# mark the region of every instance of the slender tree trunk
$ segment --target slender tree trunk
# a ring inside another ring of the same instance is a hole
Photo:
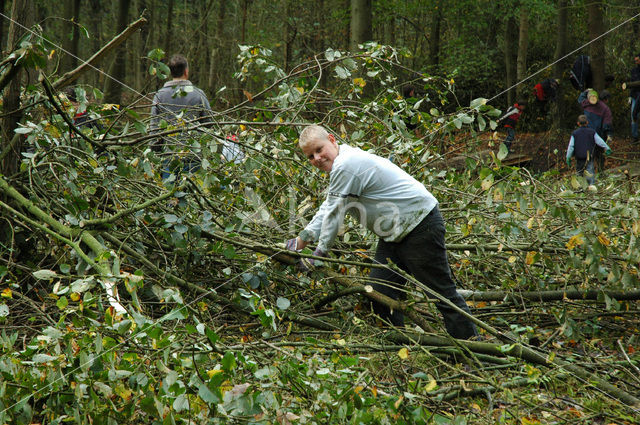
[[[568,41],[567,36],[567,25],[568,19],[567,0],[558,0],[557,31],[555,58],[555,64],[553,70],[553,75],[557,80],[562,81],[562,76],[567,60],[560,60],[567,52]],[[552,107],[558,108],[554,111],[552,110],[553,123],[552,127],[556,129],[561,127],[565,110],[562,100],[562,84],[560,84],[558,88],[557,102],[552,103]]]
[[[517,81],[521,81],[526,78],[527,70],[527,55],[529,36],[529,13],[526,7],[522,6],[520,11],[518,52],[517,65],[517,76],[516,74]],[[526,85],[522,84],[518,86],[516,91],[519,98],[522,94]]]
[[[62,53],[64,58],[62,70],[66,72],[75,68],[78,64],[78,52],[80,32],[78,25],[81,4],[80,0],[65,0],[65,18],[70,22],[64,22],[63,47],[68,53]]]
[[[515,84],[516,68],[516,52],[517,48],[516,44],[517,32],[515,18],[511,17],[505,21],[505,28],[504,47],[506,87],[510,88]],[[507,91],[507,99],[508,105],[514,104],[515,92],[514,88]]]
[[[594,88],[598,91],[604,89],[605,71],[605,42],[604,37],[592,43],[589,48],[591,59],[591,67],[592,71]],[[587,4],[588,14],[589,40],[593,40],[604,33],[604,23],[602,5],[602,1],[595,0]]]
[[[351,4],[350,49],[352,51],[358,50],[358,45],[372,39],[372,0],[351,0]]]
[[[440,32],[442,17],[442,11],[441,13],[442,6],[440,1],[436,1],[436,9],[433,16],[432,21],[429,38],[429,56],[428,63],[432,68],[436,68],[439,64],[440,42]],[[420,38],[420,33],[415,36]]]
[[[248,17],[248,14],[249,0],[243,0],[242,16],[241,31],[241,43],[244,44],[246,39],[246,25]]]
[[[291,0],[282,0],[284,13],[283,19],[283,43],[284,41],[283,50],[284,57],[283,60],[283,70],[288,71],[291,59],[292,46],[291,45],[291,27],[290,23],[291,7]]]
[[[396,44],[396,17],[394,12],[390,10],[388,26],[389,25],[388,43],[393,46],[397,45]]]
[[[226,63],[226,55],[228,54],[227,43],[227,39],[224,34],[226,14],[226,0],[220,0],[216,22],[215,46],[210,57],[211,61],[209,67],[208,86],[213,87],[221,82],[215,82],[215,80],[217,74],[220,78],[223,74],[222,70]]]
[[[112,78],[108,80],[105,97],[106,103],[120,104],[122,99],[122,82],[124,81],[127,68],[127,63],[126,59],[127,55],[126,42],[117,48],[115,53],[116,57],[111,74]],[[131,1],[129,0],[119,0],[118,11],[117,31],[118,33],[125,29],[128,24],[128,18]]]
[[[351,0],[343,0],[343,8],[347,13],[347,15],[344,22],[343,47],[345,50],[349,50],[350,42],[351,14],[352,16],[351,7]]]
[[[22,136],[16,136],[15,129],[22,118],[22,111],[17,111],[20,107],[20,93],[21,85],[20,81],[25,72],[20,69],[9,84],[3,97],[3,113],[7,114],[2,119],[0,152],[3,152],[10,147],[14,137],[19,137],[11,147],[10,153],[5,156],[0,166],[0,174],[7,176],[14,174],[19,170],[20,160],[20,155],[22,151]],[[28,28],[32,25],[30,11],[31,6],[27,0],[14,0],[12,5],[11,16],[12,20],[9,25],[7,37],[7,52],[12,51],[20,38],[25,33],[20,24]]]
[[[169,0],[168,5],[168,9],[166,27],[165,35],[164,50],[167,56],[171,56],[171,42],[173,34],[172,33],[173,12],[174,4],[174,0]]]
[[[92,54],[100,50],[101,46],[103,45],[102,40],[102,16],[98,13],[89,13],[89,22],[91,34],[90,33],[91,45],[91,52]],[[101,75],[103,74],[93,72],[91,76],[92,84],[94,86],[101,86]],[[90,0],[89,4],[92,11],[100,10],[102,6],[100,0]]]
[[[0,52],[6,51],[4,49],[3,41],[4,43],[4,23],[5,19],[3,18],[1,19],[0,20]],[[5,8],[5,0],[0,0],[0,13],[4,14]]]
[[[315,51],[316,53],[325,51],[326,26],[325,11],[325,0],[316,0],[316,20],[318,24],[318,28],[315,37]]]

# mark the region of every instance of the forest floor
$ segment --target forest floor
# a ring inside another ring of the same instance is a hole
[[[524,167],[535,173],[540,173],[555,169],[562,174],[573,172],[574,168],[570,170],[567,166],[565,161],[570,132],[564,130],[555,132],[550,131],[538,133],[518,132],[510,153],[502,162],[511,165],[516,165]],[[609,172],[627,172],[632,176],[640,176],[640,144],[633,144],[630,137],[614,137],[611,146],[613,154],[605,159],[605,169]],[[492,152],[497,153],[505,134],[499,133],[486,132],[479,136],[479,145],[475,148],[476,152],[468,152],[464,153],[460,146],[454,147],[447,156],[447,165],[457,168],[464,166],[464,160],[470,156],[488,158]],[[468,137],[462,137],[459,141],[466,144]]]

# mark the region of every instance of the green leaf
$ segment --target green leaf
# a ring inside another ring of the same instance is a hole
[[[189,401],[186,396],[185,394],[180,394],[174,401],[172,405],[173,409],[177,412],[180,412],[189,408]]]
[[[68,301],[66,297],[64,296],[63,296],[59,298],[56,303],[57,307],[61,310],[64,310],[68,305]]]
[[[338,77],[338,78],[342,79],[346,79],[350,77],[350,75],[351,75],[349,71],[343,67],[339,66],[337,66],[335,70]]]
[[[234,353],[230,351],[227,351],[224,356],[221,362],[222,368],[227,372],[229,372],[233,370],[236,366],[236,361]]]
[[[206,384],[202,383],[201,383],[198,388],[198,396],[205,402],[210,404],[214,404],[220,402],[220,398],[209,389]]]
[[[289,299],[282,297],[278,297],[277,300],[277,305],[280,310],[285,310],[289,307],[291,303]]]
[[[33,276],[37,279],[42,280],[50,280],[58,276],[56,272],[52,270],[46,269],[42,269],[35,272],[33,272]]]
[[[497,157],[501,162],[508,154],[508,150],[507,146],[503,143],[501,143],[499,149],[497,156]]]

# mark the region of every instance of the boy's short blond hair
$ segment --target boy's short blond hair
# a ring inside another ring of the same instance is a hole
[[[327,130],[323,127],[319,125],[308,125],[301,133],[299,139],[299,145],[301,148],[303,147],[312,141],[317,140],[329,139],[329,134]]]

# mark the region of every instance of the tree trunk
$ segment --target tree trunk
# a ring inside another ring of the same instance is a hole
[[[2,119],[0,151],[4,154],[5,149],[10,149],[0,164],[0,174],[8,176],[16,173],[19,169],[22,147],[22,136],[17,136],[14,131],[18,124],[22,118],[22,111],[17,111],[20,107],[21,79],[24,74],[24,70],[19,70],[12,80],[9,84],[3,97],[3,111],[6,115]],[[32,5],[26,0],[13,0],[11,15],[12,19],[9,25],[7,40],[7,53],[13,50],[17,42],[24,33],[23,25],[28,28],[32,25],[30,11]]]
[[[442,18],[442,11],[441,13],[442,6],[440,1],[436,1],[436,9],[432,19],[432,23],[429,38],[429,56],[428,63],[432,68],[436,68],[439,64],[440,38],[440,30]],[[416,35],[417,37],[420,35]]]
[[[567,25],[568,19],[567,0],[558,0],[557,32],[555,56],[555,60],[556,62],[553,68],[553,77],[562,82],[563,71],[567,62],[567,59],[559,60],[566,55],[568,45],[567,36]],[[562,123],[565,109],[562,100],[562,83],[558,88],[557,102],[556,102],[551,105],[557,109],[552,112],[553,121],[552,128],[559,129]]]
[[[291,7],[291,0],[283,0],[284,17],[283,26],[283,56],[283,68],[286,73],[288,71],[291,59],[292,46],[291,45],[291,27],[290,23]]]
[[[4,41],[4,19],[0,19],[0,52],[6,51],[4,49],[3,43]],[[0,13],[4,14],[5,8],[5,0],[0,0]]]
[[[107,103],[120,104],[122,95],[122,82],[124,82],[126,71],[127,70],[126,65],[127,64],[126,57],[127,54],[126,43],[124,43],[116,49],[116,56],[111,75],[113,77],[108,80],[107,88],[105,96],[105,100]],[[117,28],[117,32],[121,32],[127,27],[129,11],[131,0],[119,0]]]
[[[241,44],[245,44],[246,36],[246,26],[248,15],[249,0],[243,0],[242,16],[241,31]]]
[[[80,0],[65,0],[64,18],[68,21],[64,23],[63,30],[63,48],[67,52],[63,52],[62,71],[66,72],[78,66],[78,50],[80,33],[78,25],[80,10]]]
[[[226,0],[220,0],[216,22],[215,46],[211,53],[210,59],[208,81],[208,87],[213,88],[216,84],[216,75],[220,77],[224,73],[220,71],[224,68],[226,62],[225,58],[228,51],[227,47],[227,39],[224,34],[226,13]]]
[[[527,55],[529,35],[529,29],[528,10],[526,7],[522,6],[520,11],[518,52],[517,63],[517,73],[516,77],[518,82],[522,81],[526,78],[527,72]],[[520,83],[517,87],[518,98],[522,96],[526,85]]]
[[[350,44],[350,50],[354,51],[358,50],[358,45],[372,39],[372,0],[351,0],[351,9]]]
[[[515,95],[515,90],[510,88],[515,84],[516,68],[516,55],[515,55],[517,48],[515,41],[517,36],[517,30],[515,20],[512,16],[505,21],[505,34],[504,41],[506,87],[509,88],[507,95],[507,99],[508,105],[512,105],[514,103]]]
[[[168,8],[166,28],[165,35],[164,50],[167,56],[167,57],[171,56],[171,48],[172,32],[173,10],[174,4],[174,0],[169,0],[168,4]]]
[[[604,89],[605,75],[605,42],[603,37],[590,44],[589,50],[591,58],[591,65],[594,88],[598,91]],[[588,13],[589,39],[593,40],[604,33],[604,25],[602,5],[602,1],[594,0],[587,5]]]

